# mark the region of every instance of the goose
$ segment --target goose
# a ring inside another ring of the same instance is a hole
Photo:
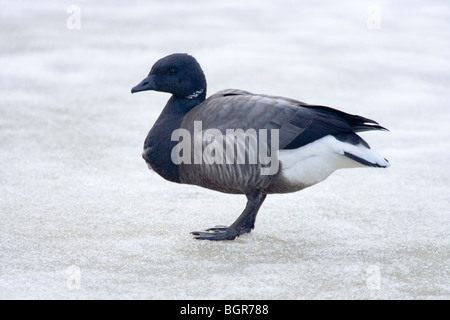
[[[150,90],[172,94],[170,98],[145,139],[142,157],[150,168],[166,180],[177,183],[194,185],[224,193],[245,195],[247,199],[246,206],[235,222],[228,226],[219,225],[205,230],[190,232],[198,240],[232,240],[253,230],[257,214],[267,195],[295,192],[314,185],[322,181],[335,171],[343,168],[366,167],[386,168],[390,166],[389,162],[372,148],[356,132],[374,130],[389,131],[373,120],[324,106],[309,104],[285,97],[251,93],[247,91],[235,89],[222,90],[206,98],[207,82],[203,71],[195,57],[185,53],[174,53],[159,59],[152,67],[147,77],[131,89],[131,93]],[[239,154],[244,149],[245,155]]]

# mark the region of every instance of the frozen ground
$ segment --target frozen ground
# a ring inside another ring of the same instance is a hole
[[[0,0],[0,299],[325,299],[450,299],[450,231],[450,6],[447,1],[263,1],[126,1],[108,1],[30,1]],[[390,129],[390,133],[374,132],[363,135],[377,151],[390,160],[392,167],[386,170],[358,169],[336,172],[325,182],[296,194],[269,196],[259,214],[255,231],[232,242],[205,242],[193,240],[190,231],[233,222],[245,205],[245,198],[167,182],[149,170],[140,156],[143,140],[167,100],[168,94],[149,92],[131,95],[129,90],[145,76],[156,59],[173,52],[190,52],[201,62],[209,82],[209,94],[230,87],[295,98],[307,102],[327,105],[375,119]],[[67,29],[68,7],[74,3],[81,9],[80,30]]]

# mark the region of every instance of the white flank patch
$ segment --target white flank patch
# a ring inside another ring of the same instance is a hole
[[[279,158],[282,165],[282,172],[285,177],[293,183],[299,183],[310,186],[324,180],[337,169],[359,167],[366,166],[345,156],[344,153],[350,153],[371,163],[388,168],[389,163],[375,151],[362,145],[353,145],[338,140],[334,137],[329,135],[322,138],[297,149],[285,150],[280,150],[279,154]]]

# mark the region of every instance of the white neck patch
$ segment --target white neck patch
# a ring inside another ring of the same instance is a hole
[[[193,93],[189,95],[184,98],[185,99],[191,100],[197,97],[205,91],[206,90],[203,89],[196,91]]]

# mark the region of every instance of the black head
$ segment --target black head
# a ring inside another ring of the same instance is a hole
[[[206,92],[206,80],[203,72],[199,64],[194,57],[187,54],[176,53],[167,56],[157,61],[153,66],[148,76],[139,84],[131,89],[131,93],[142,91],[151,90],[170,93],[179,98],[188,99],[192,99],[202,95],[205,96]]]

